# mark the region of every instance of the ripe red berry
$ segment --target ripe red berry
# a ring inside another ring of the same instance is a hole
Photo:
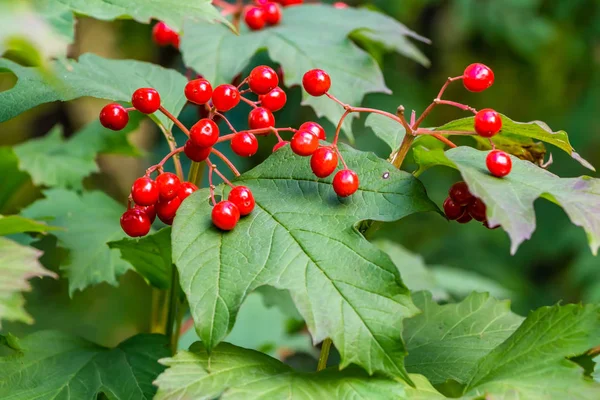
[[[205,79],[196,79],[188,82],[185,87],[184,92],[187,99],[191,102],[200,105],[204,105],[211,99],[213,91],[210,82]]]
[[[488,138],[492,137],[500,131],[502,127],[502,120],[500,114],[494,110],[489,108],[481,110],[476,114],[475,119],[474,126],[475,130],[480,136]]]
[[[225,112],[230,110],[239,104],[240,100],[240,95],[238,90],[235,86],[228,84],[223,84],[214,89],[212,96],[212,101],[217,110],[221,112]]]
[[[273,148],[273,152],[275,152],[281,148],[289,144],[291,142],[285,141],[280,141],[282,142],[278,142]]]
[[[322,126],[315,122],[305,122],[300,126],[299,130],[305,130],[310,132],[314,135],[320,140],[326,140],[326,135],[325,131],[322,127]]]
[[[305,73],[303,80],[303,86],[306,91],[311,95],[317,97],[321,96],[328,92],[331,86],[331,80],[329,75],[324,71],[320,69],[314,69]]]
[[[253,134],[246,132],[240,132],[236,133],[230,143],[232,149],[234,153],[242,157],[249,157],[254,155],[258,150],[258,142],[256,138]]]
[[[448,219],[452,220],[456,220],[462,216],[465,212],[464,207],[454,201],[452,198],[448,197],[443,204],[444,211]]]
[[[229,231],[235,228],[240,218],[240,212],[237,206],[233,202],[229,201],[221,201],[213,207],[212,213],[211,217],[212,217],[213,224],[222,230]]]
[[[497,177],[503,177],[507,175],[511,172],[512,166],[512,161],[508,154],[502,151],[498,150],[493,150],[486,156],[486,163],[487,167],[491,174]]]
[[[187,197],[193,193],[198,190],[198,187],[194,184],[190,182],[183,182],[180,186],[177,193],[177,197],[182,201],[186,199]]]
[[[266,24],[265,13],[263,9],[259,7],[250,7],[245,11],[244,19],[249,28],[253,30],[259,30],[263,28]]]
[[[456,182],[449,190],[449,195],[452,200],[461,206],[466,206],[473,200],[473,196],[469,190],[468,185],[464,182]]]
[[[461,217],[456,220],[457,222],[461,224],[465,224],[469,222],[473,219],[471,215],[467,212],[465,212]]]
[[[210,119],[206,118],[201,120],[194,124],[190,130],[190,139],[194,145],[200,147],[204,147],[204,148],[213,146],[218,140],[220,131],[216,123]]]
[[[183,200],[176,196],[169,200],[163,199],[161,198],[155,207],[158,216],[160,220],[164,223],[168,225],[172,225],[174,219],[177,211]]]
[[[99,118],[102,125],[107,128],[116,131],[122,130],[127,124],[129,120],[129,116],[127,112],[124,107],[119,104],[113,103],[105,106],[101,110]]]
[[[319,146],[319,139],[315,135],[308,131],[299,131],[294,134],[291,140],[291,147],[294,153],[301,156],[310,156],[316,151]]]
[[[235,186],[231,191],[228,196],[228,200],[236,205],[238,209],[241,216],[245,216],[250,214],[253,210],[255,206],[255,201],[253,195],[251,191],[248,187],[242,186]]]
[[[334,177],[333,182],[333,186],[334,190],[338,196],[343,197],[347,197],[353,194],[358,190],[359,184],[359,179],[357,175],[353,170],[345,169],[338,172]]]
[[[467,206],[467,212],[476,220],[480,222],[482,222],[486,220],[486,206],[480,199],[476,198]]]
[[[196,162],[200,162],[205,160],[211,154],[212,147],[201,147],[197,146],[189,139],[184,146],[184,152],[189,159]]]
[[[155,206],[153,205],[147,206],[135,205],[134,209],[138,209],[144,212],[149,218],[151,223],[155,222],[156,217],[156,213]]]
[[[278,86],[279,82],[279,78],[274,70],[267,66],[263,65],[257,67],[252,70],[248,78],[248,83],[250,88],[255,94],[260,95],[265,95]]]
[[[479,63],[475,63],[468,66],[465,70],[463,76],[463,83],[466,89],[473,92],[480,92],[485,90],[492,86],[494,82],[494,74],[492,70],[484,64]]]
[[[132,104],[134,108],[143,113],[147,114],[151,114],[157,111],[161,105],[161,101],[159,93],[155,89],[151,88],[140,88],[135,91],[132,96]]]
[[[281,19],[281,10],[278,4],[271,2],[267,2],[262,6],[264,13],[264,19],[268,25],[275,25],[279,23]]]
[[[304,0],[276,0],[277,2],[281,4],[285,7],[295,5],[303,4]]]
[[[179,36],[176,31],[175,31],[164,22],[160,21],[153,26],[152,33],[152,38],[154,42],[159,46],[163,46],[174,45],[176,48],[179,42]]]
[[[332,148],[328,147],[321,147],[315,151],[311,157],[310,165],[313,172],[317,177],[322,178],[327,177],[333,173],[337,167],[338,163],[338,157],[336,152]]]
[[[248,118],[248,122],[250,129],[261,129],[275,126],[275,120],[273,114],[267,109],[263,107],[257,107],[252,110],[249,114]]]
[[[265,95],[260,95],[259,98],[262,106],[273,112],[278,111],[284,107],[287,101],[287,95],[280,87],[276,87]]]
[[[146,213],[139,209],[134,208],[128,210],[121,216],[120,220],[120,224],[123,230],[128,236],[133,237],[141,237],[147,235],[149,232],[151,227],[151,223],[150,219]]]
[[[168,172],[164,172],[159,175],[156,179],[161,200],[170,200],[177,196],[177,192],[179,188],[181,183],[179,179],[175,174]]]
[[[349,7],[346,3],[338,1],[338,2],[333,3],[334,8],[340,9],[344,9]]]
[[[149,177],[145,176],[137,179],[134,182],[132,186],[131,193],[133,201],[138,205],[145,206],[149,206],[153,205],[158,201],[159,197],[159,191],[158,184],[153,180]]]

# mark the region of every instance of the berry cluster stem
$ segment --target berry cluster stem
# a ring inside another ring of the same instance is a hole
[[[177,148],[177,144],[175,139],[171,131],[167,129],[163,124],[159,122],[158,125],[162,132],[166,140],[171,151],[173,151]],[[181,179],[183,179],[184,175],[182,166],[178,154],[173,159],[177,176]]]
[[[321,371],[325,369],[327,366],[328,357],[329,355],[332,343],[332,339],[327,338],[323,341],[322,345],[318,362],[317,371]]]

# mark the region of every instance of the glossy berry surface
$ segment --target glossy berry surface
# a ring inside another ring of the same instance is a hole
[[[186,199],[187,197],[193,193],[198,190],[198,187],[194,184],[190,182],[183,182],[180,186],[177,193],[177,197],[182,201]]]
[[[228,84],[224,84],[215,88],[212,95],[212,101],[217,110],[221,112],[225,112],[231,110],[239,104],[240,100],[240,94],[238,90],[235,86]]]
[[[287,101],[287,95],[280,87],[276,87],[268,93],[264,95],[258,96],[261,103],[261,106],[273,112],[278,111],[284,107]]]
[[[311,95],[317,97],[321,96],[328,92],[331,86],[331,80],[329,75],[324,71],[320,69],[315,69],[313,70],[307,71],[303,77],[303,86],[306,91]]]
[[[120,220],[120,224],[123,230],[128,236],[133,237],[140,237],[144,236],[148,234],[151,228],[151,221],[149,217],[146,213],[139,209],[134,208],[128,210],[122,215]]]
[[[472,92],[480,92],[485,90],[492,86],[494,82],[494,74],[492,70],[484,64],[479,63],[475,63],[468,66],[465,70],[463,76],[463,83],[466,89]]]
[[[465,224],[471,221],[474,218],[467,212],[465,212],[461,217],[456,220],[457,222],[461,224]]]
[[[448,219],[455,220],[461,217],[465,212],[464,207],[454,201],[452,198],[448,197],[443,204],[444,211]]]
[[[176,215],[178,209],[182,201],[179,197],[175,196],[175,197],[169,200],[164,199],[160,199],[155,207],[158,218],[164,223],[171,226]]]
[[[456,182],[449,190],[449,197],[455,202],[459,205],[463,206],[467,206],[474,198],[465,182]]]
[[[201,147],[197,146],[189,139],[184,146],[184,152],[187,157],[191,160],[196,162],[200,162],[205,160],[210,155],[212,148],[210,147]]]
[[[255,30],[259,30],[263,28],[266,24],[265,11],[260,7],[249,7],[246,11],[244,15],[244,20],[250,29]]]
[[[184,89],[184,93],[188,101],[189,101],[195,104],[202,105],[206,104],[211,99],[213,91],[212,87],[209,81],[205,79],[196,79],[188,82]]]
[[[290,142],[293,152],[301,156],[310,156],[316,151],[319,146],[319,139],[315,135],[308,131],[302,130],[294,134]]]
[[[261,95],[265,95],[278,86],[279,82],[279,79],[276,73],[272,68],[263,65],[257,67],[252,70],[248,78],[248,83],[251,90],[256,94]]]
[[[318,139],[322,140],[326,140],[326,135],[325,131],[320,124],[319,124],[315,122],[309,122],[311,121],[303,123],[300,127],[299,130],[305,130],[310,132],[318,138]]]
[[[467,206],[467,212],[476,220],[483,223],[486,219],[486,206],[480,199],[476,198]]]
[[[264,19],[268,25],[277,25],[280,21],[282,16],[280,7],[276,3],[272,2],[267,2],[262,6],[264,13]]]
[[[274,145],[273,149],[273,153],[274,152],[282,148],[290,143],[291,142],[285,141],[281,141]]]
[[[151,114],[157,111],[161,105],[161,101],[159,93],[155,89],[151,88],[140,88],[135,91],[132,96],[132,104],[134,108],[143,113],[147,114]]]
[[[168,172],[161,173],[156,179],[156,182],[158,186],[159,194],[160,199],[164,200],[168,200],[172,199],[177,196],[177,192],[179,188],[181,183],[179,179],[175,174]]]
[[[255,206],[255,201],[253,195],[251,191],[248,187],[242,186],[235,186],[231,191],[228,196],[228,200],[236,205],[238,209],[241,216],[245,216],[250,214],[253,210]]]
[[[212,221],[215,226],[222,230],[229,231],[235,228],[240,218],[240,211],[234,203],[230,201],[221,201],[213,207],[211,215]]]
[[[489,138],[494,136],[501,130],[502,126],[502,121],[501,117],[499,113],[492,109],[484,109],[477,112],[475,118],[474,127],[476,132],[483,137]]]
[[[251,129],[261,129],[275,126],[275,119],[272,113],[266,108],[262,107],[258,107],[253,109],[249,114],[248,119],[248,124]]]
[[[109,104],[102,108],[99,118],[102,125],[107,128],[115,131],[119,131],[126,127],[129,120],[129,116],[127,112],[124,107],[119,104],[113,103]]]
[[[334,177],[333,182],[333,186],[334,190],[338,196],[343,197],[347,197],[353,194],[358,190],[359,184],[359,179],[357,175],[353,170],[345,169],[338,172]]]
[[[175,45],[173,46],[178,47],[179,41],[179,36],[176,31],[175,31],[164,22],[160,21],[153,26],[152,33],[152,38],[155,44],[162,47],[170,45]]]
[[[194,124],[190,130],[190,139],[194,145],[200,147],[204,147],[204,148],[213,146],[218,140],[220,131],[216,123],[210,119],[206,118],[201,120]]]
[[[334,172],[337,167],[338,163],[338,157],[336,152],[332,148],[328,147],[321,147],[314,152],[311,157],[310,164],[312,170],[315,175],[320,178],[324,178],[330,176]]]
[[[132,186],[131,193],[133,201],[138,205],[145,206],[149,206],[153,205],[158,201],[159,197],[159,191],[158,184],[153,180],[149,177],[145,177],[137,178],[134,182]]]
[[[156,217],[156,213],[155,206],[153,205],[147,206],[135,205],[134,209],[138,209],[144,212],[149,218],[151,223],[155,222]]]
[[[246,132],[240,132],[235,134],[231,141],[231,147],[234,153],[242,157],[249,157],[254,155],[258,150],[258,141],[254,135],[250,133]]]
[[[486,159],[486,165],[488,169],[491,174],[497,177],[504,177],[508,175],[511,171],[512,167],[512,161],[508,154],[502,151],[498,150],[491,150]]]

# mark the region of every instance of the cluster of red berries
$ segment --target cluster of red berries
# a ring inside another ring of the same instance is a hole
[[[488,228],[490,228],[487,222],[486,210],[486,206],[481,199],[473,196],[465,182],[458,182],[451,186],[448,197],[443,204],[444,212],[449,220],[455,220],[461,224],[465,224],[473,220],[481,222]]]
[[[152,30],[152,39],[156,45],[163,47],[171,45],[177,49],[179,49],[180,37],[178,33],[164,22],[160,21],[155,24]]]
[[[255,4],[246,8],[244,12],[244,21],[251,30],[260,30],[267,26],[273,26],[278,24],[281,20],[282,14],[280,6],[275,2],[267,0],[255,0]]]

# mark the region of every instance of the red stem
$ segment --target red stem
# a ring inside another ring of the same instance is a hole
[[[240,176],[239,172],[230,160],[223,154],[217,150],[213,148],[211,152],[221,159],[232,171],[236,176]]]
[[[274,128],[264,128],[245,131],[245,132],[253,134],[259,136],[264,136],[268,135],[272,133],[278,136],[278,132],[284,132],[286,131],[295,133],[297,130],[293,128]],[[228,141],[232,139],[236,134],[225,135],[220,137],[217,143]]]
[[[159,109],[164,115],[172,121],[173,121],[175,125],[179,127],[188,137],[190,136],[190,132],[189,131],[178,119],[162,106],[160,106]]]
[[[214,115],[218,116],[224,120],[232,132],[236,133],[238,132],[233,126],[227,118],[222,114],[216,111],[215,110]]]
[[[162,169],[165,163],[171,158],[177,154],[182,152],[184,151],[184,147],[183,146],[173,150],[169,153],[157,164],[151,167],[146,170],[146,174],[147,176],[151,174],[153,172],[159,169]]]
[[[240,96],[240,99],[254,108],[256,108],[258,107],[255,102],[252,101],[242,96]]]

